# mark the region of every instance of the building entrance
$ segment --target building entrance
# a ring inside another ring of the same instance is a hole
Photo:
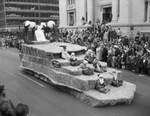
[[[110,22],[111,22],[112,18],[112,7],[105,7],[107,8],[103,8],[103,21]]]

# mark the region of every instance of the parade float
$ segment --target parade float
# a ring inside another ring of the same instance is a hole
[[[116,74],[117,78],[122,79],[122,72],[115,69],[112,69],[107,67],[107,63],[101,62],[100,62],[103,67],[105,67],[106,71],[100,74],[106,80],[109,85],[110,89],[109,92],[105,93],[100,92],[96,89],[95,88],[96,84],[99,79],[99,73],[95,72],[91,75],[87,75],[83,74],[83,71],[79,68],[79,64],[78,66],[72,66],[70,65],[70,61],[63,58],[62,57],[62,51],[63,47],[61,46],[66,46],[69,54],[74,53],[75,53],[77,59],[80,64],[83,62],[85,54],[87,49],[86,47],[68,43],[59,42],[55,42],[51,43],[48,41],[36,41],[31,43],[34,43],[32,44],[24,44],[22,45],[22,49],[20,55],[21,64],[20,68],[22,69],[28,73],[35,76],[36,77],[47,83],[49,83],[71,94],[85,103],[90,105],[94,107],[95,106],[109,106],[107,105],[113,106],[121,103],[122,104],[130,104],[134,97],[134,95],[136,91],[136,85],[133,84],[125,81],[124,80],[121,86],[117,87],[112,86],[111,83],[113,80],[113,75],[109,72],[116,72]],[[88,63],[87,66],[94,70],[94,69],[93,65]]]

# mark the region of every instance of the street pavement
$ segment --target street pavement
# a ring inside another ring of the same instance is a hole
[[[4,49],[4,50],[0,48],[0,84],[4,84],[6,88],[6,94],[7,98],[11,99],[16,106],[19,103],[23,103],[28,105],[30,109],[29,114],[29,116],[150,116],[150,77],[146,76],[137,75],[131,72],[127,71],[123,71],[123,76],[122,78],[126,81],[136,84],[137,88],[137,89],[134,100],[132,101],[131,105],[122,105],[102,107],[97,107],[97,108],[89,106],[90,105],[85,104],[76,98],[69,94],[60,90],[59,89],[36,78],[24,72],[19,68],[20,64],[20,60],[18,54],[18,50],[14,48],[10,48]]]

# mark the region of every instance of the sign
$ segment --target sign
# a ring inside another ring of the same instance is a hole
[[[70,10],[75,9],[75,4],[72,4],[67,6],[67,10]]]

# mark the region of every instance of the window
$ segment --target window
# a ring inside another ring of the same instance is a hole
[[[107,8],[103,8],[103,21],[110,22],[111,22],[112,18],[112,13],[111,13],[112,11],[112,7],[105,7]]]
[[[146,22],[148,18],[148,2],[145,2],[145,20],[144,21]]]
[[[75,0],[71,0],[71,4],[74,4],[75,2]]]
[[[67,2],[68,5],[75,4],[75,0],[69,0],[67,1],[68,3]]]
[[[118,0],[118,19],[120,16],[120,0]]]
[[[68,25],[70,26],[74,26],[75,24],[75,12],[69,12],[68,15]]]
[[[67,5],[70,5],[70,0],[67,0]]]

